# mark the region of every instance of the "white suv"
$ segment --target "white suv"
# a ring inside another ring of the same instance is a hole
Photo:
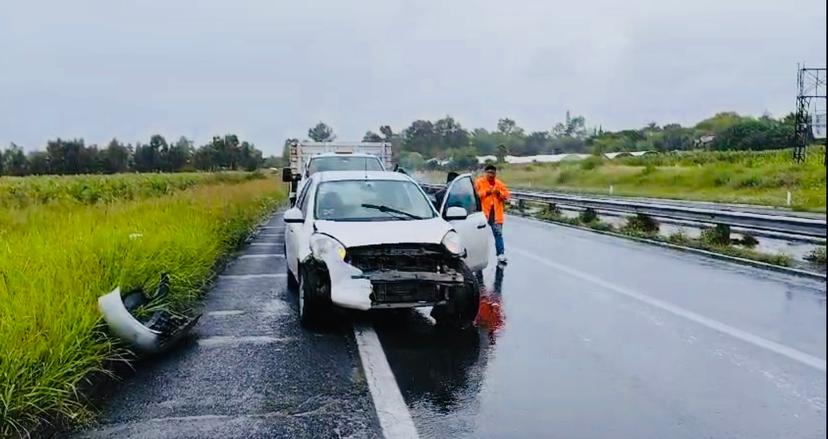
[[[285,212],[285,249],[289,287],[299,290],[299,314],[301,322],[306,325],[319,319],[329,305],[360,310],[433,306],[432,314],[439,324],[469,327],[476,316],[479,302],[479,288],[474,272],[482,270],[488,264],[490,231],[469,175],[458,176],[448,188],[438,212],[420,186],[405,174],[383,171],[332,171],[313,174],[302,188],[294,207]]]

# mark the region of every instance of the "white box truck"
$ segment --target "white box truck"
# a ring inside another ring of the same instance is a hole
[[[375,171],[390,170],[392,166],[392,153],[391,144],[386,142],[295,142],[289,145],[289,167],[283,169],[283,181],[291,183],[290,200],[292,206],[305,181],[314,172],[340,170],[364,170]]]

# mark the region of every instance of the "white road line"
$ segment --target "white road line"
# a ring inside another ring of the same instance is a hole
[[[257,243],[255,242],[248,245],[255,246],[280,246],[284,244],[282,242],[266,243]]]
[[[262,234],[258,234],[257,237],[281,237],[282,235],[283,234],[269,233],[260,233]]]
[[[286,277],[286,273],[280,273],[278,274],[239,274],[235,275],[231,274],[217,276],[221,279],[265,279],[269,278],[273,279]]]
[[[283,254],[270,253],[266,253],[264,254],[251,254],[241,255],[236,259],[249,259],[270,258],[284,258]]]
[[[582,279],[628,297],[694,322],[714,330],[733,337],[753,345],[776,353],[824,372],[826,371],[826,360],[753,334],[672,304],[617,285],[567,266],[562,265],[521,249],[513,249],[513,252],[574,277]]]
[[[285,228],[281,226],[263,226],[258,228],[263,229],[278,230],[282,230]]]
[[[373,328],[369,326],[360,325],[353,327],[363,368],[378,418],[380,422],[384,437],[388,439],[415,439],[419,437],[412,419],[387,360],[377,335]]]
[[[294,339],[289,337],[284,338],[269,336],[212,336],[210,337],[202,338],[197,340],[197,343],[202,346],[209,347],[227,346],[229,345],[233,346],[245,344],[261,345],[268,344],[292,341]]]

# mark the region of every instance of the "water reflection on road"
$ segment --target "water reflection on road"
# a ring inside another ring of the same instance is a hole
[[[419,427],[423,437],[450,437],[467,435],[474,431],[473,416],[478,410],[479,399],[478,395],[483,389],[488,361],[493,353],[496,340],[505,328],[506,319],[503,308],[503,282],[505,267],[501,265],[487,271],[486,276],[480,274],[481,294],[480,312],[474,329],[466,331],[455,331],[438,328],[425,311],[403,311],[379,314],[375,318],[374,323],[402,394],[411,407],[428,414],[431,418],[428,423]]]

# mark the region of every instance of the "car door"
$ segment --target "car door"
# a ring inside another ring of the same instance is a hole
[[[285,254],[286,262],[291,272],[295,276],[299,276],[298,266],[298,262],[300,254],[300,247],[303,241],[308,241],[302,239],[306,226],[310,220],[308,217],[310,197],[308,195],[309,189],[313,186],[312,180],[308,180],[297,197],[295,208],[302,210],[305,221],[301,223],[290,223],[285,225]]]
[[[464,174],[455,178],[448,187],[441,206],[440,213],[445,219],[445,211],[450,207],[463,207],[468,213],[468,217],[463,220],[454,220],[450,222],[459,235],[467,251],[466,264],[474,271],[482,270],[488,265],[489,251],[489,239],[492,235],[491,231],[481,207],[481,203],[477,194],[470,174]]]

